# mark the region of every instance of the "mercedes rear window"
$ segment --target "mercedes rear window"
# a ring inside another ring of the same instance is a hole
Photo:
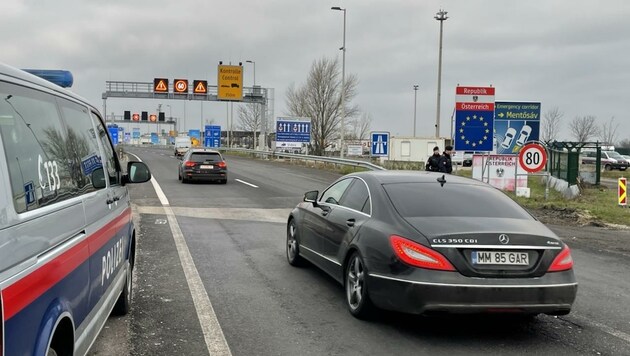
[[[218,162],[222,161],[222,159],[219,153],[213,153],[202,152],[198,153],[192,153],[191,158],[192,161],[197,162]]]
[[[405,218],[416,217],[467,217],[533,219],[529,213],[502,192],[491,187],[472,185],[446,183],[442,187],[439,183],[399,183],[382,185],[398,213]]]

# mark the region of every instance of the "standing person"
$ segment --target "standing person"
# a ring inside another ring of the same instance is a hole
[[[451,155],[453,147],[449,145],[445,147],[444,154],[440,157],[438,170],[441,172],[450,174],[452,171],[452,166]]]
[[[436,146],[433,149],[433,155],[428,158],[427,162],[426,167],[425,166],[426,171],[431,171],[438,172],[439,170],[439,162],[441,157],[439,148],[440,147]]]

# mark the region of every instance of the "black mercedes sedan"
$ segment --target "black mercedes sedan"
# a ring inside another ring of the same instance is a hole
[[[408,171],[374,171],[350,174],[339,179],[321,193],[314,191],[307,192],[288,218],[286,252],[288,262],[293,266],[302,265],[305,259],[329,274],[344,286],[347,307],[354,316],[364,319],[376,308],[416,314],[449,313],[517,313],[525,315],[547,314],[562,315],[569,313],[575,300],[578,285],[573,272],[573,262],[570,250],[554,233],[501,191],[487,184],[468,178],[430,172]]]

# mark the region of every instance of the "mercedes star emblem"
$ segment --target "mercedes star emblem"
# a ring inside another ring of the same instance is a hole
[[[505,234],[501,234],[500,236],[499,234],[499,242],[503,244],[508,244],[509,242],[509,236]]]

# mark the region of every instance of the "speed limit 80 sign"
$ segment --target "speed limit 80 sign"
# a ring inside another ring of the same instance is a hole
[[[519,154],[519,160],[520,166],[528,172],[533,173],[537,172],[541,170],[545,167],[547,159],[547,154],[546,150],[542,145],[535,143],[530,143],[521,148]]]

